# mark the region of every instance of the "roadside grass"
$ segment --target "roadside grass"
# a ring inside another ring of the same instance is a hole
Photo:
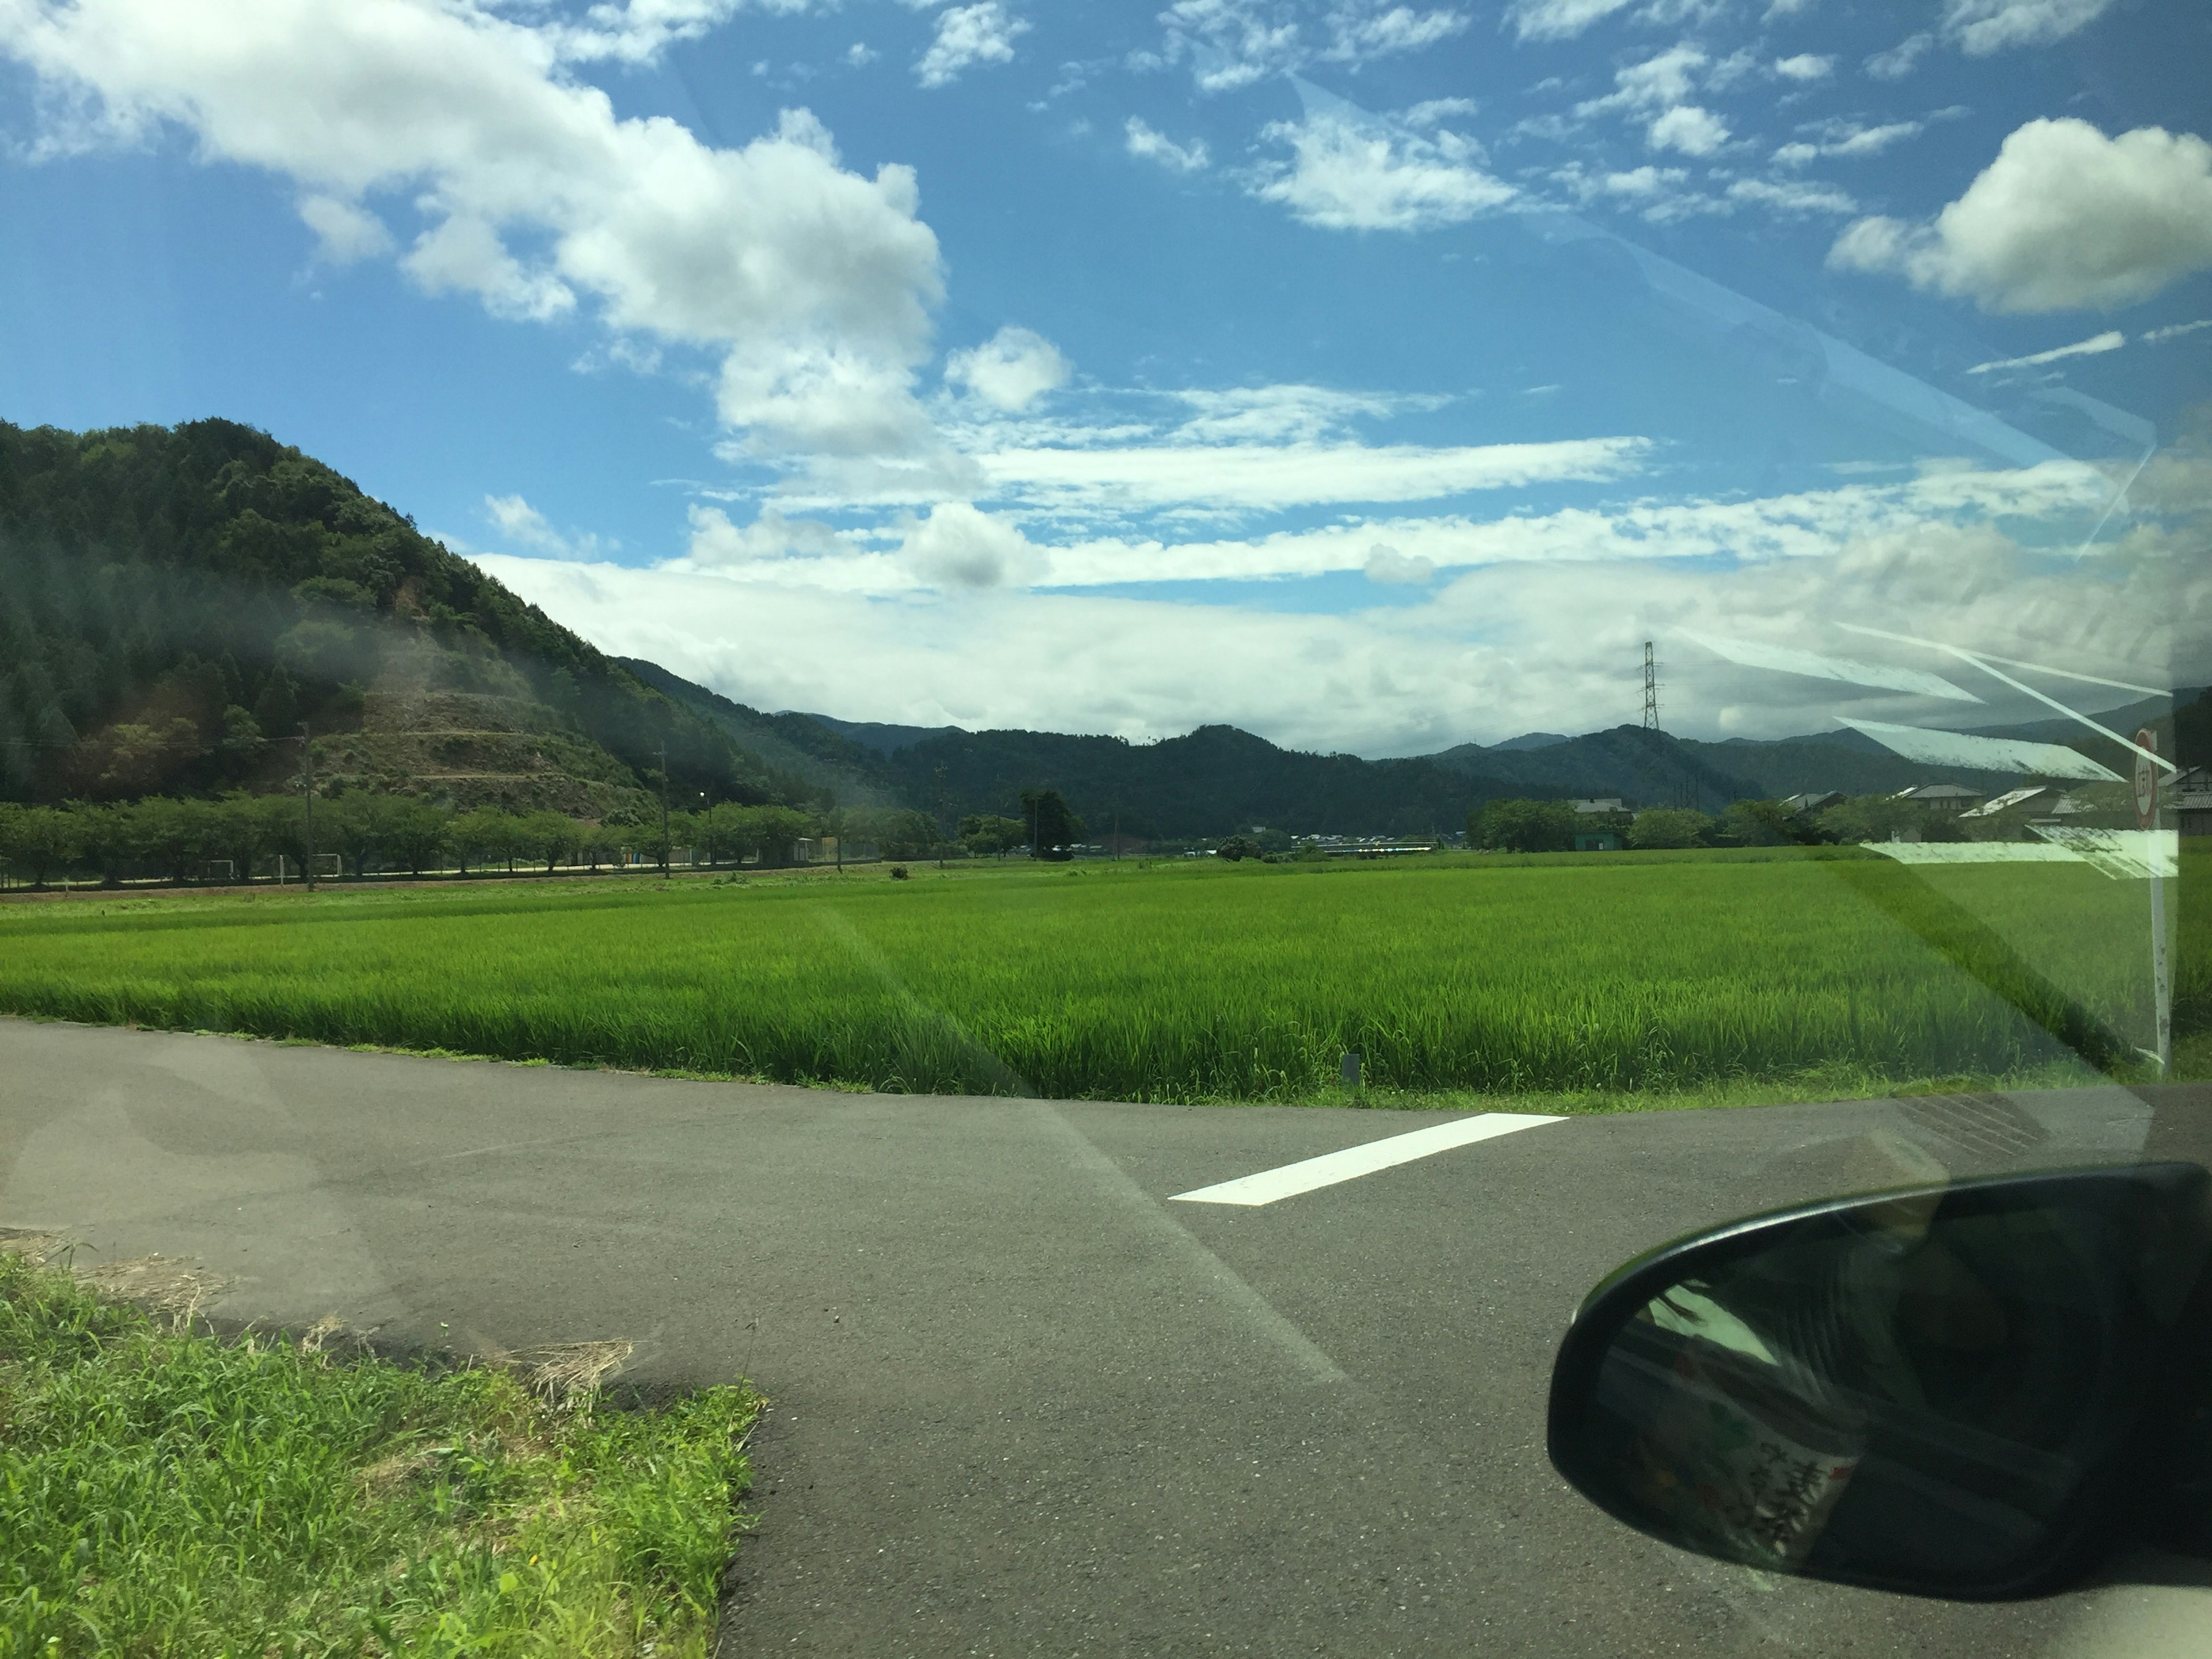
[[[750,1481],[742,1441],[763,1402],[744,1386],[717,1388],[651,1409],[596,1408],[584,1366],[580,1393],[542,1396],[507,1371],[319,1352],[315,1337],[218,1339],[94,1295],[64,1273],[0,1250],[0,1659],[106,1654],[281,1656],[367,1655],[704,1656],[712,1636],[719,1583],[745,1521],[736,1508]]]
[[[2150,972],[2141,886],[2066,865],[1905,868],[1875,856],[1784,856],[1449,858],[1397,864],[1222,866],[1212,860],[1016,867],[892,882],[881,872],[790,879],[522,884],[240,898],[175,895],[0,908],[0,1009],[48,1017],[569,1065],[842,1086],[1159,1101],[1327,1099],[1346,1050],[1360,1050],[1369,1091],[1409,1097],[1557,1096],[1598,1108],[1877,1093],[1921,1079],[1967,1077],[1997,1083],[2141,1073]],[[2177,1019],[2185,1039],[2210,1022],[2204,911],[2182,904]]]

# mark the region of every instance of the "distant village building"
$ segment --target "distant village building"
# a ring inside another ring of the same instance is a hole
[[[2212,778],[2204,766],[2186,769],[2170,781],[2179,832],[2183,836],[2212,836]]]
[[[1982,805],[1988,798],[1985,793],[1952,784],[1941,783],[1921,786],[1898,792],[1894,799],[1912,803],[1931,812],[1955,816]]]
[[[1804,792],[1783,798],[1780,803],[1787,811],[1803,815],[1812,815],[1840,804],[1847,798],[1839,791],[1823,792]]]
[[[1621,812],[1626,810],[1622,798],[1605,798],[1572,800],[1568,804],[1578,813],[1589,814]]]

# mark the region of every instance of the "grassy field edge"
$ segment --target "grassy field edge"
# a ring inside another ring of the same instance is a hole
[[[95,1294],[63,1269],[0,1249],[0,1659],[115,1652],[254,1654],[290,1659],[331,1654],[704,1656],[712,1639],[720,1583],[749,1520],[738,1507],[750,1484],[744,1440],[764,1402],[743,1383],[622,1409],[599,1401],[590,1375],[605,1356],[558,1356],[530,1371],[350,1348],[334,1352],[327,1333],[217,1335],[202,1322],[155,1315]]]

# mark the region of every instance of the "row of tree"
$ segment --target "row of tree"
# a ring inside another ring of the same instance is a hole
[[[1490,850],[1526,852],[1573,850],[1577,835],[1613,832],[1631,848],[1654,850],[1723,846],[1832,845],[1884,841],[1909,831],[1923,840],[2022,839],[2021,824],[2008,815],[1965,823],[1892,795],[1875,794],[1846,799],[1816,813],[1803,812],[1775,799],[1736,800],[1716,816],[1690,808],[1648,808],[1634,812],[1581,812],[1566,801],[1522,799],[1494,800],[1468,816],[1469,845]]]
[[[669,814],[665,842],[659,823],[593,824],[550,810],[516,814],[489,807],[465,812],[415,799],[356,793],[309,803],[301,796],[234,793],[215,799],[149,797],[135,802],[76,802],[58,808],[0,803],[0,865],[15,878],[40,887],[64,877],[92,877],[108,884],[148,878],[185,883],[275,879],[285,866],[296,877],[313,857],[336,857],[347,875],[489,870],[665,862],[678,848],[708,864],[787,865],[801,842],[828,834],[865,844],[888,857],[921,857],[939,849],[939,827],[925,814],[891,809],[817,813],[789,807],[719,805],[707,810]]]

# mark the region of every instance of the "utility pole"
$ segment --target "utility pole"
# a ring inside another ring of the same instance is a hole
[[[1644,699],[1642,725],[1644,729],[1656,732],[1660,727],[1653,641],[1647,640],[1644,644]]]
[[[665,742],[664,738],[659,747],[660,774],[659,787],[661,813],[661,827],[659,866],[665,879],[669,878],[671,853],[669,833],[668,772]]]
[[[314,792],[311,732],[307,722],[301,722],[300,728],[303,750],[305,821],[303,836],[305,854],[307,889],[312,893],[315,890],[316,880],[313,808]]]

